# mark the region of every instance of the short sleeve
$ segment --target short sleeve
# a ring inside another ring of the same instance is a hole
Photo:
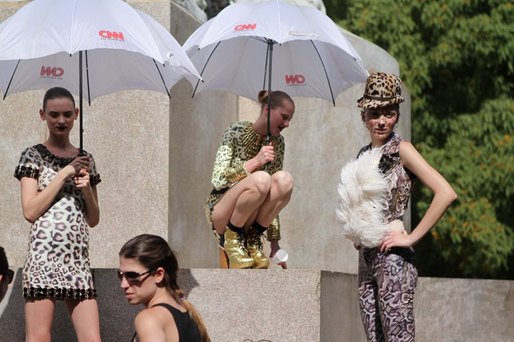
[[[14,177],[15,177],[19,180],[24,177],[27,177],[36,179],[39,177],[40,167],[38,160],[39,160],[37,151],[33,147],[29,147],[23,151],[20,157],[18,164],[15,169],[14,173]]]
[[[92,155],[90,154],[89,153],[90,159],[90,166],[89,170],[90,174],[90,182],[91,186],[95,186],[101,182],[101,178],[100,175],[97,170],[96,165],[96,164]]]

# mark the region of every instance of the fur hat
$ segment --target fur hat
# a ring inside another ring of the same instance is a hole
[[[378,108],[400,103],[404,101],[404,99],[401,95],[401,86],[402,82],[399,76],[381,72],[375,72],[370,75],[367,80],[363,97],[357,100],[357,106],[364,110],[374,108]]]

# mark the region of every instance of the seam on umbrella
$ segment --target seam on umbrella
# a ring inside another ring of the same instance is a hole
[[[171,97],[171,95],[169,91],[163,76],[158,66],[156,60],[152,58],[153,61],[158,73],[160,77],[167,94],[170,99]]]
[[[197,81],[196,85],[193,92],[192,97],[195,95],[200,82],[201,81],[203,82],[203,74],[212,56],[217,49],[218,47],[221,43],[221,41],[217,43],[215,47],[211,52],[206,62],[203,67],[201,72],[200,75],[202,78],[201,80],[198,80]]]
[[[328,74],[323,60],[313,40],[310,40],[311,44],[313,45],[314,49],[316,52],[323,68],[325,74],[329,89],[332,100],[333,105],[335,106],[335,101],[333,93],[332,88]]]

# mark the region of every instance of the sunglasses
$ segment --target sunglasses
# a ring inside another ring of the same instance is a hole
[[[129,284],[138,284],[143,282],[147,277],[143,279],[141,279],[141,277],[148,274],[148,275],[154,271],[154,269],[152,269],[141,273],[133,271],[123,272],[119,270],[117,270],[117,275],[120,281],[124,278],[126,279]]]
[[[10,269],[9,269],[3,274],[1,274],[5,276],[8,281],[7,283],[10,284],[12,282],[14,275],[14,271]]]

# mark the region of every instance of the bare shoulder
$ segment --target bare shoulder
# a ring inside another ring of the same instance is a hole
[[[143,310],[137,314],[134,322],[136,333],[137,333],[138,341],[144,342],[149,341],[166,341],[166,338],[163,324],[160,315],[153,310],[153,308],[148,308]]]
[[[135,318],[135,322],[136,326],[139,325],[151,325],[155,327],[155,326],[159,325],[159,317],[160,315],[152,310],[155,308],[148,308],[141,311],[137,314]]]
[[[420,163],[426,163],[425,159],[422,156],[410,141],[401,140],[400,144],[400,148],[399,150],[402,163],[407,166],[413,166],[413,164]]]
[[[178,341],[178,331],[173,317],[166,308],[159,306],[155,306],[150,308],[145,309],[138,313],[135,319],[135,326],[139,341]]]

